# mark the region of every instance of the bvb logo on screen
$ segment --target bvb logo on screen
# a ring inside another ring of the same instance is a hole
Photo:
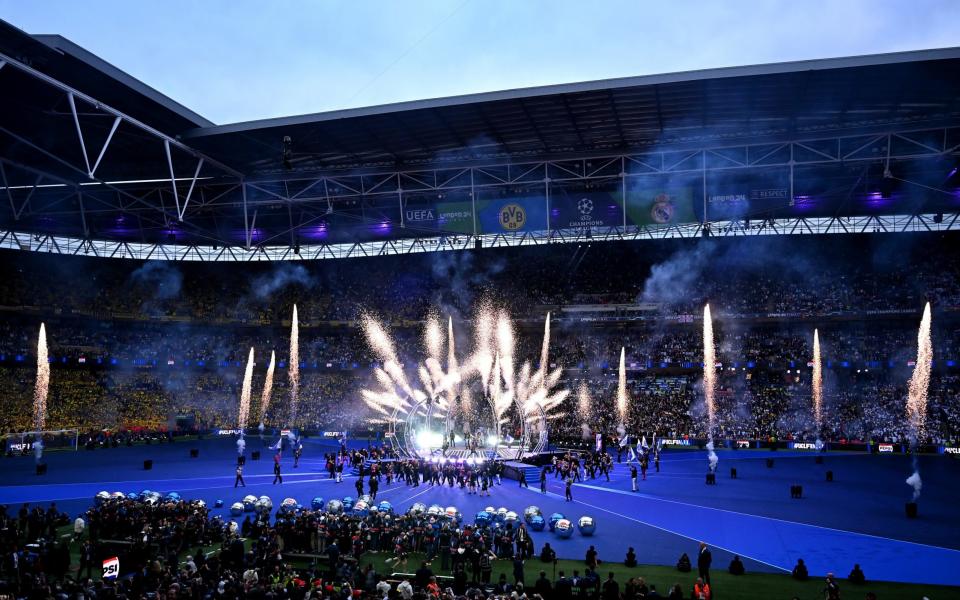
[[[524,226],[526,218],[525,210],[520,206],[516,204],[509,204],[502,207],[499,214],[499,220],[502,227],[507,230],[517,230]]]

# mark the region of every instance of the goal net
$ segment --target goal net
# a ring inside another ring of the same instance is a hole
[[[78,450],[79,429],[61,429],[59,430],[51,430],[4,433],[0,439],[0,447],[4,454],[21,455],[33,455],[36,442],[42,441],[44,452],[59,450]]]

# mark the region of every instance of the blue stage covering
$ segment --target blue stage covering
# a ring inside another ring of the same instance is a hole
[[[909,457],[831,453],[820,466],[809,452],[721,451],[716,487],[703,485],[707,457],[700,451],[675,451],[664,453],[660,473],[650,472],[637,493],[631,493],[626,465],[617,466],[609,482],[602,478],[574,484],[574,502],[564,502],[562,482],[550,475],[547,495],[540,494],[538,478],[528,477],[529,489],[505,479],[502,486],[494,486],[491,497],[467,496],[466,490],[382,484],[377,500],[389,500],[396,511],[406,511],[413,502],[454,506],[471,517],[487,506],[505,507],[522,515],[528,505],[538,505],[545,516],[559,511],[575,524],[584,514],[596,519],[596,534],[586,538],[578,532],[563,540],[546,530],[532,534],[538,548],[548,540],[562,558],[582,559],[589,545],[595,545],[604,561],[621,562],[628,546],[635,548],[639,563],[674,565],[683,551],[694,557],[700,539],[714,548],[714,566],[723,570],[733,554],[741,555],[749,571],[786,572],[802,557],[815,577],[833,571],[843,576],[858,562],[869,579],[954,585],[960,567],[960,515],[956,502],[960,462],[939,455],[920,458],[924,485],[919,519],[906,519],[903,506],[910,494],[904,480],[910,471]],[[211,507],[218,498],[225,501],[224,509],[214,509],[228,518],[229,505],[247,494],[271,496],[276,507],[288,496],[308,507],[313,497],[335,498],[355,494],[353,475],[336,485],[323,470],[322,453],[335,450],[335,441],[309,439],[297,470],[288,452],[283,458],[284,484],[272,485],[272,453],[255,437],[247,437],[246,489],[233,489],[236,452],[233,440],[223,439],[90,451],[48,452],[49,473],[36,477],[32,457],[0,458],[0,502],[14,507],[24,502],[55,503],[75,516],[91,505],[96,492],[177,491],[185,498],[203,498]],[[789,485],[803,484],[803,499],[790,499]],[[263,460],[250,461],[249,452],[260,449]],[[153,470],[142,470],[145,458],[154,460]],[[189,448],[199,448],[199,458],[189,459]],[[825,482],[825,471],[833,470],[835,482]],[[738,479],[728,478],[730,466],[738,469]],[[765,467],[768,456],[776,460],[773,468]]]

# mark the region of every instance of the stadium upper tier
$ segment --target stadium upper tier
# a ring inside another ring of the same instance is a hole
[[[32,36],[0,21],[0,86],[18,92],[0,97],[0,186],[11,208],[0,213],[0,247],[133,258],[212,260],[287,260],[417,252],[492,245],[683,236],[726,235],[732,232],[807,233],[955,228],[960,196],[956,172],[960,133],[960,48],[729,68],[522,89],[216,126],[61,36]]]

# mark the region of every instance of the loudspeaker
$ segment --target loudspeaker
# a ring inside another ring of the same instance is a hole
[[[245,465],[245,463],[246,457],[241,455],[242,456],[238,456],[237,460],[237,464],[240,465]]]
[[[802,485],[791,485],[790,488],[791,498],[798,499],[802,498]]]
[[[41,463],[36,465],[36,475],[42,475],[46,474],[47,470],[47,464],[45,463]]]
[[[715,473],[706,473],[706,484],[709,485],[715,485],[716,483],[716,477]]]
[[[918,507],[917,503],[913,502],[908,502],[905,506],[905,510],[907,518],[917,518],[918,514]]]
[[[251,454],[251,460],[255,461],[260,460],[261,454],[262,453],[258,450],[259,451],[253,451]]]
[[[144,470],[151,470],[153,466],[153,459],[143,460],[143,466]]]
[[[829,482],[833,482],[834,478],[833,477],[833,472],[831,471],[827,471],[826,474],[826,481]]]
[[[730,471],[730,478],[733,479],[737,479],[737,469],[735,468],[731,468]]]
[[[770,458],[767,458],[766,460],[766,464],[767,468],[773,468],[774,464],[774,459]]]
[[[199,453],[199,449],[194,448],[190,450],[190,457],[193,458],[198,458]]]

